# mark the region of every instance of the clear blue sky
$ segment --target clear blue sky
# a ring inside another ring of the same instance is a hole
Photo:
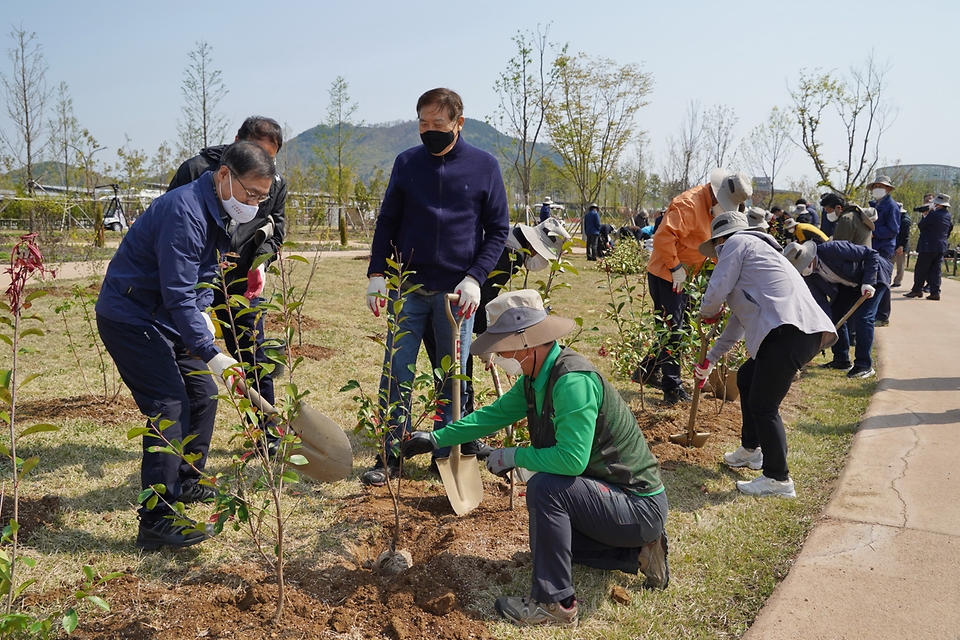
[[[274,117],[296,134],[317,124],[324,117],[331,80],[344,75],[359,109],[357,116],[368,123],[412,119],[418,94],[435,86],[450,86],[462,94],[468,116],[480,119],[492,114],[498,102],[492,86],[514,52],[513,35],[551,22],[551,40],[569,43],[571,51],[610,57],[620,63],[638,62],[655,77],[649,105],[640,111],[637,123],[650,134],[658,166],[667,136],[679,129],[688,100],[699,100],[704,108],[721,103],[736,110],[739,136],[763,120],[773,105],[788,106],[787,83],[795,84],[801,68],[845,71],[873,50],[877,60],[893,65],[887,79],[900,114],[881,145],[882,162],[960,164],[960,128],[956,123],[958,88],[952,29],[960,20],[960,3],[955,0],[888,1],[814,0],[795,2],[748,0],[742,2],[569,0],[497,0],[468,3],[376,1],[331,2],[280,0],[269,2],[137,2],[113,0],[0,0],[3,34],[16,25],[37,33],[49,64],[48,83],[68,82],[79,121],[109,150],[99,155],[112,163],[125,135],[151,156],[163,140],[174,141],[181,103],[180,89],[188,53],[201,38],[212,44],[215,67],[221,69],[229,92],[219,106],[238,125],[245,116],[256,113]],[[815,173],[799,149],[785,171],[794,178]],[[9,62],[3,57],[0,68],[9,73]],[[2,37],[3,49],[11,47],[10,38]],[[10,127],[1,114],[0,126]]]

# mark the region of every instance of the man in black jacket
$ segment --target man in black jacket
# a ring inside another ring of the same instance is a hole
[[[910,292],[906,293],[904,297],[915,298],[922,298],[924,284],[928,285],[930,293],[926,298],[932,300],[940,300],[941,264],[943,257],[948,248],[949,237],[954,227],[949,209],[950,205],[950,195],[940,194],[930,203],[930,209],[922,214],[923,216],[917,225],[920,232],[917,246],[918,256],[914,271],[914,284]]]
[[[280,174],[275,174],[268,196],[260,202],[256,216],[249,222],[239,224],[230,231],[230,251],[240,256],[233,259],[237,265],[225,274],[229,295],[242,295],[249,299],[251,308],[260,304],[266,264],[274,259],[284,240],[286,185]],[[237,336],[229,329],[231,320],[226,310],[222,309],[217,312],[217,318],[225,324],[222,331],[227,348],[234,357],[251,367],[268,363],[262,347],[264,336],[264,313],[232,314]],[[255,142],[274,159],[282,146],[282,129],[274,119],[258,116],[252,116],[243,121],[235,140]],[[191,182],[207,171],[215,171],[228,144],[203,148],[198,155],[185,161],[178,169],[170,185],[170,190]],[[255,388],[272,405],[275,401],[273,377],[260,367],[256,367]],[[225,305],[223,290],[216,289],[213,306],[217,308]],[[279,439],[279,435],[264,429],[270,448]],[[269,256],[254,269],[253,264],[259,256]]]

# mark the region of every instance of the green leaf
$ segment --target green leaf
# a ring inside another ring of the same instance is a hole
[[[41,329],[36,327],[32,327],[21,331],[19,338],[22,339],[27,336],[32,335],[36,335],[41,337],[45,335],[44,331]]]
[[[12,376],[12,370],[0,370],[0,387],[9,389],[10,384]]]
[[[110,611],[110,607],[108,603],[100,597],[95,595],[90,595],[85,598],[105,611]]]
[[[289,482],[295,482],[299,481],[299,477],[297,473],[291,470],[288,470],[283,472],[282,476],[281,476],[284,481]]]
[[[300,262],[304,264],[310,264],[308,260],[302,256],[293,254],[285,256],[285,259],[291,261]]]
[[[152,429],[145,427],[137,427],[130,429],[127,433],[127,439],[133,439],[139,437],[152,432]]]
[[[137,503],[143,503],[147,498],[155,493],[153,487],[147,487],[138,494]]]
[[[21,557],[20,560],[30,568],[34,568],[37,564],[35,559],[27,557]]]
[[[18,438],[23,438],[23,437],[34,433],[58,431],[59,427],[55,425],[47,423],[37,424],[29,427],[19,434]]]
[[[20,481],[31,470],[36,467],[40,459],[36,455],[25,460],[17,477]]]
[[[30,375],[29,375],[21,381],[20,381],[18,386],[18,390],[23,388],[27,384],[38,377],[44,374],[40,373],[35,373]]]
[[[12,347],[13,346],[13,342],[11,338],[11,337],[6,334],[2,333],[0,333],[0,339],[8,345]]]
[[[71,607],[64,615],[61,622],[63,628],[68,635],[73,633],[78,625],[78,616],[75,609]]]
[[[146,506],[148,510],[152,510],[156,506],[159,501],[159,497],[157,494],[153,494],[146,502]]]
[[[84,574],[89,581],[93,581],[95,577],[95,573],[91,565],[83,565],[82,569]]]
[[[308,461],[305,456],[298,454],[294,454],[296,455],[291,455],[289,459],[289,463],[294,465],[301,466],[308,464]]]
[[[35,299],[43,296],[48,294],[48,291],[44,290],[34,290],[25,297],[24,302],[30,302]]]

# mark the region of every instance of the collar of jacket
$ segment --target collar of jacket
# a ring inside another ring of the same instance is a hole
[[[210,171],[205,173],[209,175],[209,180],[205,180],[201,182],[201,188],[207,210],[217,222],[219,227],[225,231],[230,217],[223,207],[219,197],[216,192],[216,187],[214,179],[214,172]]]
[[[436,156],[426,151],[426,147],[422,147],[424,152],[431,160],[438,162],[447,162],[457,159],[463,152],[467,145],[463,139],[463,131],[461,130],[458,134],[453,147],[445,154],[441,156]]]

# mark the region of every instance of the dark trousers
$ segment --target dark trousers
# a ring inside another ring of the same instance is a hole
[[[214,295],[214,306],[218,320],[226,324],[221,329],[228,352],[236,359],[244,363],[254,374],[254,387],[265,400],[271,404],[275,404],[274,380],[271,374],[266,372],[260,365],[271,362],[266,356],[262,347],[264,339],[264,311],[239,314],[242,308],[231,308],[229,314],[226,308],[219,308],[225,305],[223,291],[216,289]],[[256,297],[250,300],[250,308],[255,309],[263,302],[262,298]],[[275,441],[279,439],[279,435],[265,428],[268,441]],[[231,329],[231,315],[233,324]]]
[[[914,274],[914,283],[912,288],[912,292],[919,293],[923,290],[925,284],[929,286],[929,290],[930,294],[939,294],[941,289],[941,265],[944,253],[924,252],[919,252],[915,265]]]
[[[475,407],[475,394],[473,380],[473,357],[468,354],[464,354],[465,362],[465,375],[470,378],[465,381],[461,381],[463,385],[461,392],[461,417],[465,416],[473,412]],[[423,346],[434,369],[441,367],[441,359],[437,351],[436,339],[432,326],[428,325],[425,330],[423,336]]]
[[[196,437],[184,446],[185,454],[200,454],[200,458],[193,463],[194,468],[176,455],[153,452],[149,448],[165,444],[159,437],[143,436],[142,443],[141,488],[161,483],[167,488],[156,508],[151,511],[141,504],[140,510],[141,518],[149,521],[158,519],[170,511],[163,500],[172,504],[180,497],[182,481],[200,478],[197,469],[204,469],[214,428],[217,405],[217,386],[212,376],[194,374],[209,369],[204,362],[187,354],[182,345],[175,344],[151,325],[131,324],[113,321],[98,315],[97,322],[100,337],[115,363],[122,379],[130,390],[141,412],[148,417],[147,427],[156,430],[161,421],[172,421],[171,425],[162,431],[164,439],[182,441],[189,436]]]
[[[581,476],[562,476],[541,472],[534,475],[527,484],[526,500],[529,516],[529,534],[533,567],[532,600],[543,603],[557,602],[575,594],[572,582],[572,562],[604,570],[617,570],[636,575],[638,568],[638,555],[642,546],[657,539],[663,532],[668,510],[666,492],[641,498],[598,480]]]
[[[655,310],[659,315],[662,322],[673,329],[663,343],[659,344],[655,365],[661,369],[663,389],[665,392],[675,390],[681,386],[681,369],[679,361],[675,355],[678,351],[680,341],[680,337],[677,332],[683,329],[685,321],[685,310],[687,302],[686,294],[673,292],[673,281],[663,279],[653,274],[648,271],[648,281],[649,291]]]
[[[762,342],[755,358],[751,358],[739,369],[737,377],[742,413],[742,427],[741,444],[746,449],[763,448],[763,475],[781,481],[789,479],[786,436],[779,410],[779,406],[787,393],[797,372],[817,354],[821,344],[821,333],[806,334],[791,325],[781,325],[769,333]]]
[[[588,260],[596,260],[598,256],[598,248],[599,234],[586,234],[586,252]]]
[[[877,282],[874,296],[864,301],[854,313],[838,331],[838,339],[832,348],[834,362],[850,363],[849,353],[850,337],[854,333],[856,342],[854,357],[854,366],[868,368],[872,367],[872,357],[871,353],[875,330],[875,320],[879,316],[878,309],[884,293],[889,293],[889,287]],[[840,286],[832,308],[833,321],[838,322],[860,298],[861,292],[859,288],[854,287]]]

